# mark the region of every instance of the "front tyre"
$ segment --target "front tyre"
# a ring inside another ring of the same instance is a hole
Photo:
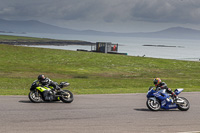
[[[73,95],[69,90],[63,90],[61,94],[61,98],[60,96],[61,101],[63,101],[65,103],[70,103],[74,100]]]
[[[36,91],[30,91],[29,95],[28,96],[31,102],[35,103],[39,103],[43,101],[42,97],[40,93]]]
[[[156,98],[148,98],[146,104],[148,108],[152,111],[156,111],[160,110],[160,106],[161,108],[160,103]]]
[[[178,109],[182,111],[187,111],[190,107],[189,101],[185,98],[183,97],[179,97],[177,101],[177,103],[180,99],[180,101],[184,101],[180,104],[176,104],[178,105]]]

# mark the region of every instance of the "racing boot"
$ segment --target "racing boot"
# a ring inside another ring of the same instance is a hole
[[[173,91],[172,95],[173,103],[176,103],[178,98],[178,97]]]

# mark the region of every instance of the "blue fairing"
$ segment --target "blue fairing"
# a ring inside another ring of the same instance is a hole
[[[153,88],[149,90],[147,94],[147,98],[154,97],[160,101],[161,107],[161,108],[165,109],[169,109],[176,108],[179,107],[174,103],[173,102],[172,98],[166,93],[165,93],[161,90],[162,91],[157,91],[153,90]],[[179,93],[183,90],[179,91],[181,90],[177,90],[176,93],[176,95],[181,94]]]

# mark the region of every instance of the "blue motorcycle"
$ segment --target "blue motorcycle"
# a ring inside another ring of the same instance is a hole
[[[178,97],[178,95],[184,90],[182,89],[177,89],[173,92],[177,95],[177,98],[174,100],[171,96],[171,95],[165,92],[167,90],[163,89],[153,89],[156,87],[150,87],[148,92],[147,95],[147,99],[146,104],[149,109],[153,111],[157,111],[161,109],[169,110],[170,109],[175,109],[177,108],[182,111],[187,111],[190,107],[189,101],[186,98],[182,97]]]

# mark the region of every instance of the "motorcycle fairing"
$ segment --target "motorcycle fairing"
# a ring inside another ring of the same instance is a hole
[[[161,102],[161,108],[166,109],[178,108],[177,107],[177,106],[174,102],[173,104],[173,100],[168,94],[164,93],[157,91],[159,92],[154,93],[155,97],[157,97]]]
[[[152,89],[150,89],[147,94],[147,98],[154,97],[156,97],[158,100],[159,98],[159,100],[161,104],[161,108],[164,109],[171,109],[179,107],[175,104],[177,103],[173,103],[173,99],[166,93],[162,93],[162,91],[156,91]],[[178,94],[180,94],[179,92]]]
[[[35,88],[41,92],[43,92],[47,90],[51,90],[51,89],[47,87],[42,87],[40,86]]]

